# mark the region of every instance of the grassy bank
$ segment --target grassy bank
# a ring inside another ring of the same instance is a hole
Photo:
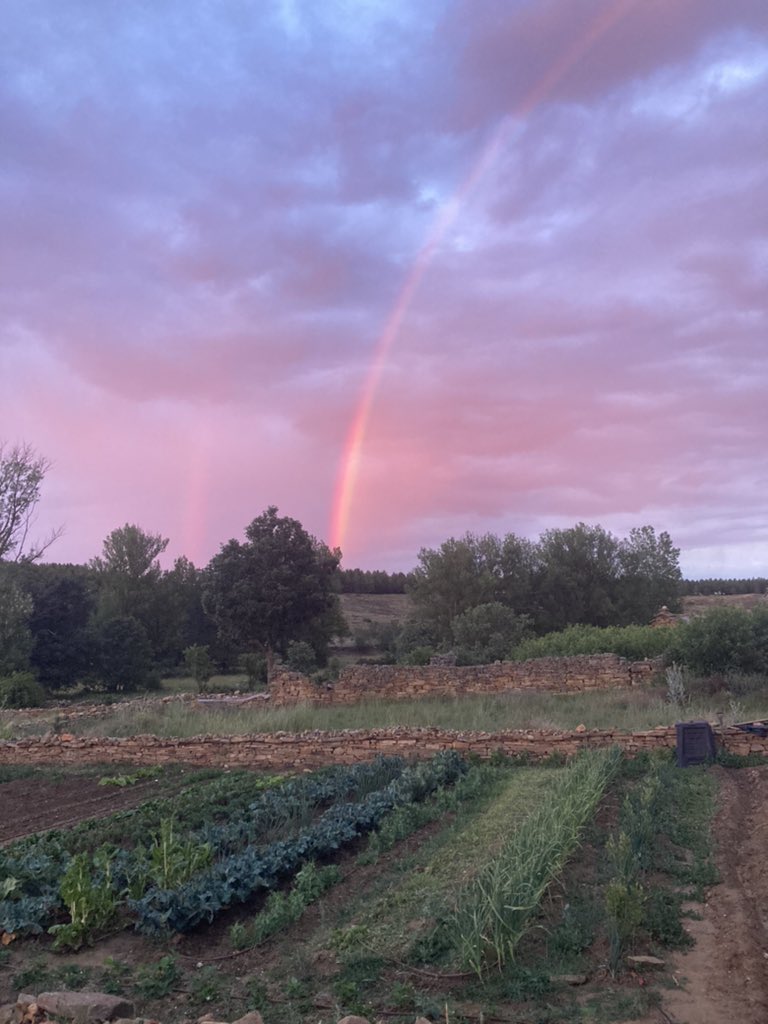
[[[666,701],[662,690],[646,688],[622,691],[569,694],[524,693],[413,701],[370,701],[359,705],[317,708],[307,705],[283,708],[254,707],[220,708],[171,703],[142,709],[116,706],[113,713],[101,719],[68,721],[65,730],[79,735],[102,736],[122,736],[148,734],[171,737],[184,737],[204,734],[225,735],[282,731],[361,729],[396,727],[434,727],[463,730],[536,729],[571,729],[582,723],[589,728],[606,728],[627,732],[694,719],[729,722],[768,717],[768,686],[765,691],[745,694],[736,701],[729,694],[699,695],[681,708]],[[15,735],[48,731],[50,722],[24,721],[21,713],[13,725]]]

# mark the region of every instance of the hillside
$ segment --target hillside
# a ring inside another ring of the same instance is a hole
[[[405,620],[411,612],[413,605],[410,597],[405,594],[340,594],[342,611],[352,634],[373,623],[382,624]]]

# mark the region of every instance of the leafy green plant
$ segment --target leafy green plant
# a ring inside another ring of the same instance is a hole
[[[55,936],[54,949],[78,949],[85,943],[90,943],[96,935],[106,929],[115,919],[118,907],[118,896],[112,884],[110,859],[111,851],[106,847],[95,852],[92,862],[87,854],[77,854],[71,861],[61,881],[61,895],[70,915],[70,921],[64,924],[52,925],[48,932]]]
[[[200,844],[193,838],[184,839],[179,836],[173,818],[161,821],[159,834],[155,837],[150,847],[148,873],[155,885],[166,889],[180,885],[212,862],[212,853],[209,844]]]
[[[180,978],[180,971],[175,957],[166,954],[157,963],[144,965],[136,969],[134,979],[134,992],[146,999],[162,999],[169,995]]]
[[[157,778],[160,770],[155,767],[145,767],[139,769],[132,773],[128,774],[120,774],[112,776],[104,776],[99,779],[99,785],[104,786],[115,786],[121,788],[133,785],[145,779],[152,778]]]
[[[218,969],[211,965],[206,965],[198,970],[192,978],[190,986],[190,996],[194,1004],[208,1003],[220,1000],[222,992],[222,978]]]

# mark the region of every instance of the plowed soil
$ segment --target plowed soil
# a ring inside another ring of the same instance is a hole
[[[702,918],[685,924],[697,944],[688,952],[676,957],[674,976],[680,986],[665,993],[663,1003],[664,1019],[675,1024],[767,1024],[768,1015],[768,767],[735,770],[715,769],[720,779],[719,807],[714,825],[721,882],[709,892],[706,904],[694,906]]]
[[[151,780],[122,789],[114,786],[100,786],[95,778],[72,777],[64,781],[45,781],[37,775],[0,784],[0,847],[20,837],[53,828],[67,828],[83,820],[108,816],[116,811],[135,806],[161,795],[167,795],[167,787]]]

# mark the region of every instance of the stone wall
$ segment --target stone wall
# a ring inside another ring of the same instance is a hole
[[[631,662],[614,654],[600,654],[566,657],[548,657],[519,662],[501,662],[488,665],[470,666],[429,665],[425,666],[386,665],[382,666],[350,666],[342,670],[337,682],[319,685],[304,675],[278,671],[272,677],[269,687],[272,705],[287,705],[305,702],[317,704],[349,704],[368,699],[396,700],[474,694],[489,694],[520,690],[571,692],[628,687],[647,680],[661,667],[658,660]]]
[[[264,770],[297,771],[333,764],[348,764],[369,760],[378,754],[399,754],[411,758],[427,757],[441,750],[452,749],[486,758],[501,750],[510,755],[525,754],[535,759],[553,754],[572,755],[585,747],[617,745],[629,753],[675,746],[675,727],[670,726],[629,734],[603,730],[546,731],[510,730],[497,732],[455,731],[424,728],[264,734],[236,736],[210,736],[176,739],[142,736],[119,739],[78,737],[67,734],[0,742],[0,764],[55,765],[59,766],[99,764],[162,765],[179,763],[198,766],[245,767]],[[740,756],[755,753],[768,756],[768,739],[751,735],[734,728],[716,729],[718,746]]]

